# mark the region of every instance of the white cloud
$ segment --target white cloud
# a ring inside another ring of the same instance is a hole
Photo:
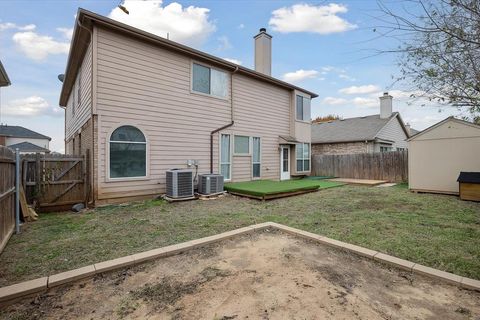
[[[222,51],[231,49],[233,47],[230,42],[227,36],[221,36],[216,39],[219,41],[219,45],[217,48],[217,50]]]
[[[351,95],[356,94],[367,94],[377,92],[381,89],[378,86],[374,85],[362,85],[360,86],[352,86],[340,89],[339,93]]]
[[[379,100],[374,98],[355,97],[352,101],[353,104],[360,107],[370,108],[371,107],[379,107]]]
[[[321,73],[325,75],[329,73],[330,72],[335,70],[335,67],[331,66],[325,66],[320,69],[322,70]]]
[[[340,73],[338,77],[344,80],[351,81],[356,81],[356,79],[355,78],[350,76],[345,73]]]
[[[284,81],[291,82],[298,82],[307,79],[314,78],[318,75],[318,71],[314,70],[305,70],[301,69],[293,72],[285,73],[282,77]]]
[[[73,28],[57,28],[56,30],[61,33],[62,33],[65,38],[69,40],[71,40],[71,39],[73,35]]]
[[[70,46],[69,42],[62,42],[54,40],[52,37],[40,35],[33,31],[27,31],[25,32],[18,32],[13,35],[13,40],[16,44],[20,51],[22,51],[28,57],[34,60],[40,61],[45,59],[48,55],[53,54],[67,54]]]
[[[348,103],[348,100],[341,98],[331,97],[327,97],[322,100],[322,104],[331,105],[342,105]]]
[[[155,1],[142,1],[126,0],[122,3],[129,11],[128,15],[124,13],[121,9],[117,7],[110,12],[109,17],[116,20],[157,35],[163,37],[167,37],[167,32],[171,40],[185,44],[196,46],[201,45],[215,29],[215,25],[209,19],[209,8],[204,8],[191,6],[183,8],[179,3],[173,2],[163,7],[163,1],[159,0]]]
[[[331,3],[327,5],[320,5],[318,6],[306,4],[296,4],[290,7],[283,7],[272,12],[272,16],[269,21],[269,25],[275,30],[283,33],[296,32],[308,32],[322,34],[328,34],[342,32],[357,28],[357,26],[338,16],[338,14],[345,13],[348,11],[345,5]]]
[[[240,25],[239,24],[237,28],[240,29],[244,29],[245,26],[242,22]]]
[[[29,96],[31,97],[17,99],[9,101],[2,109],[2,115],[9,116],[13,116],[30,117],[46,115],[63,115],[62,110],[58,107],[56,108],[51,106],[44,98],[37,96]]]
[[[0,23],[0,31],[2,31],[12,29],[23,31],[30,31],[35,29],[37,27],[33,24],[30,24],[22,26],[20,26],[14,23],[6,22],[4,23]]]
[[[224,60],[240,65],[242,65],[242,61],[232,58],[223,58]]]

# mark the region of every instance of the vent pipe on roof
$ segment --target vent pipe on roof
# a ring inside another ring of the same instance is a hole
[[[255,56],[255,71],[271,76],[272,47],[272,36],[267,33],[265,28],[261,28],[256,36],[254,36]]]
[[[380,101],[380,118],[383,119],[389,118],[392,114],[392,103],[393,97],[386,92],[384,92],[383,96],[379,97]]]

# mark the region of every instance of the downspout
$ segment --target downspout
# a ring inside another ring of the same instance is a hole
[[[225,129],[234,125],[234,114],[233,93],[233,75],[239,70],[238,65],[232,73],[231,72],[230,85],[230,92],[231,98],[230,96],[231,104],[231,121],[230,123],[226,125],[211,131],[210,136],[210,173],[213,174],[213,140],[214,134]]]
[[[91,52],[91,60],[92,58],[91,67],[90,94],[91,94],[90,100],[91,120],[92,141],[91,148],[92,148],[88,154],[89,158],[91,154],[92,162],[88,158],[88,162],[91,168],[95,168],[94,162],[95,160],[95,152],[94,148],[95,144],[95,121],[93,113],[93,103],[94,105],[93,97],[94,89],[93,91],[94,81],[93,77],[94,75],[94,60],[93,35],[93,31],[83,25],[78,18],[77,22],[78,26],[84,29],[90,34],[89,45],[92,45]],[[89,184],[92,183],[88,189],[88,194],[86,195],[88,204],[95,204],[95,183],[94,185],[95,177],[95,172],[89,168],[87,168],[91,174],[87,175],[90,181],[84,181]],[[92,193],[92,199],[90,202],[90,196]]]

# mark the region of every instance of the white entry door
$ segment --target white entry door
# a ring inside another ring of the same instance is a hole
[[[290,150],[289,146],[281,146],[280,151],[280,156],[281,164],[280,162],[281,171],[281,175],[280,179],[282,180],[286,180],[290,179]]]

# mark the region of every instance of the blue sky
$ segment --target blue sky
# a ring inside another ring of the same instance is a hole
[[[64,131],[63,110],[57,106],[61,85],[56,76],[64,72],[71,34],[77,9],[81,7],[103,15],[112,17],[163,36],[168,32],[171,40],[178,41],[223,58],[234,59],[247,67],[253,67],[253,36],[264,26],[273,37],[273,52],[272,75],[318,93],[319,97],[312,102],[312,116],[337,114],[345,118],[378,113],[380,93],[388,90],[394,97],[394,111],[400,111],[404,120],[417,129],[423,129],[452,114],[459,115],[458,110],[446,108],[440,114],[437,106],[416,101],[407,104],[412,88],[407,89],[398,84],[392,86],[392,75],[398,74],[395,55],[373,55],[377,50],[390,49],[398,45],[392,39],[377,37],[373,30],[379,23],[378,19],[381,15],[375,0],[295,2],[297,1],[159,1],[145,3],[128,0],[124,3],[131,15],[115,10],[120,1],[0,1],[0,56],[13,85],[1,89],[1,122],[11,125],[21,125],[52,137],[51,150],[64,152]],[[390,8],[397,9],[398,1],[386,1]]]

